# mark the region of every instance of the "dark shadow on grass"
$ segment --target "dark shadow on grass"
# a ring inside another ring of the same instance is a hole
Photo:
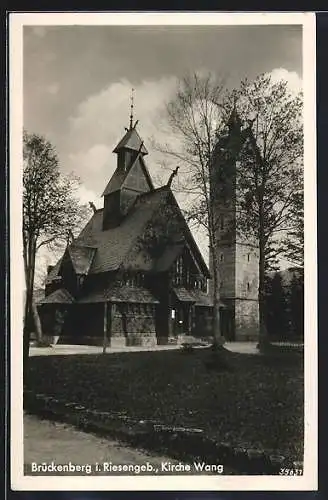
[[[228,369],[209,369],[206,365],[217,355],[209,348],[201,348],[189,355],[182,355],[179,350],[126,352],[107,354],[92,354],[39,356],[30,358],[29,388],[32,393],[48,395],[68,403],[79,403],[90,409],[114,413],[123,413],[140,421],[151,420],[165,425],[204,429],[213,439],[230,440],[236,447],[245,445],[273,449],[297,457],[302,453],[303,425],[303,353],[292,352],[282,355],[258,355],[234,353],[225,349],[220,355],[228,365]]]

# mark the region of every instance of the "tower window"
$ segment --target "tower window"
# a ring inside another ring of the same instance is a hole
[[[250,289],[250,284],[248,281],[247,286],[247,291],[251,290]]]
[[[224,229],[224,218],[222,215],[220,218],[220,230],[223,231]]]
[[[250,256],[249,252],[247,256],[248,262],[250,261]]]
[[[220,262],[223,262],[224,260],[224,254],[222,253],[220,253]]]

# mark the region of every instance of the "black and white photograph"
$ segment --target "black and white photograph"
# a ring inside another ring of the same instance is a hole
[[[316,273],[315,34],[314,13],[266,14],[171,13],[95,14],[61,13],[10,14],[10,101],[11,381],[11,454],[12,488],[18,490],[314,490],[317,486]]]

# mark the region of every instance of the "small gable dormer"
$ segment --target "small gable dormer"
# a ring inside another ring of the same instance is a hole
[[[61,282],[65,289],[67,289],[74,297],[84,283],[84,279],[88,274],[97,249],[94,247],[78,244],[73,241],[66,248],[62,258],[58,273],[61,278]]]
[[[103,194],[104,200],[103,223],[103,230],[118,226],[126,215],[136,199],[138,195],[154,189],[149,173],[144,160],[144,156],[148,154],[148,152],[136,129],[136,124],[128,128],[124,136],[113,151],[117,156],[117,166],[113,175],[105,189]]]

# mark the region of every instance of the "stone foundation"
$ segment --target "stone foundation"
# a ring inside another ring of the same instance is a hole
[[[155,333],[146,333],[142,334],[128,333],[127,337],[123,335],[117,335],[112,337],[108,339],[108,347],[117,348],[128,346],[139,346],[146,347],[153,346],[157,345],[157,339]],[[102,336],[82,336],[78,337],[68,336],[61,336],[58,341],[58,344],[67,345],[80,345],[99,346],[103,346],[103,340],[104,340]]]
[[[235,341],[258,341],[259,337],[259,315],[258,300],[247,300],[235,299]]]
[[[145,335],[140,334],[136,335],[137,334],[130,334],[126,337],[121,335],[112,337],[110,341],[110,348],[119,348],[129,346],[133,347],[134,346],[148,347],[152,347],[157,345],[157,340],[155,332],[153,335],[147,334],[143,334]]]
[[[121,336],[125,336],[124,332],[130,332],[137,335],[143,334],[148,335],[155,334],[155,319],[153,315],[132,315],[128,314],[124,317],[120,314],[114,314],[111,327],[112,337]]]

